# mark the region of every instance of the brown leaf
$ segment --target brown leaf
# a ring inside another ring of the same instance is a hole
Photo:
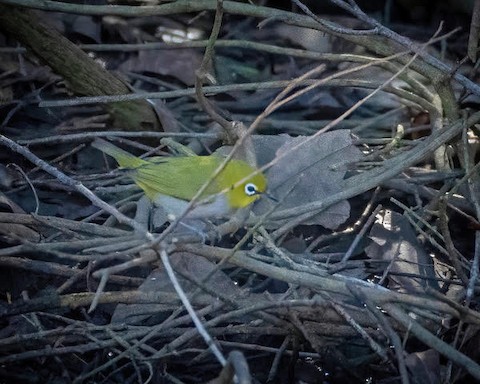
[[[189,276],[195,280],[200,281],[204,280],[216,268],[215,264],[202,257],[186,253],[176,253],[169,257],[174,269],[179,273],[177,277],[182,287],[186,293],[193,292],[197,287],[197,285],[181,277],[181,274]],[[173,307],[172,303],[161,303],[157,304],[135,304],[131,305],[119,304],[116,309],[112,317],[112,323],[145,324],[145,320],[152,317],[165,316],[171,312]],[[222,296],[226,296],[232,299],[241,296],[245,296],[245,292],[240,288],[224,273],[219,269],[203,283],[213,292],[221,292]],[[168,292],[175,293],[173,286],[163,268],[158,268],[152,272],[138,289],[140,292]],[[196,302],[204,302],[217,300],[207,293],[201,293],[195,297]],[[178,302],[177,306],[182,305]]]
[[[267,172],[269,193],[281,201],[278,210],[300,207],[311,202],[320,201],[326,197],[339,192],[342,188],[342,181],[349,166],[361,159],[361,152],[354,146],[348,130],[338,130],[320,135],[314,138],[302,136],[292,137],[287,135],[255,137],[254,143],[259,165],[265,164],[275,158],[279,159]],[[303,223],[309,225],[315,225],[319,224],[327,228],[335,229],[349,217],[350,207],[348,201],[342,201]],[[268,211],[273,203],[265,197],[255,207],[256,214],[262,214]],[[277,221],[277,226],[285,221]]]
[[[405,359],[406,364],[412,374],[413,382],[427,384],[435,384],[441,382],[440,374],[441,370],[438,352],[432,349],[424,351],[408,354]]]
[[[385,260],[392,264],[385,268],[390,268],[389,275],[389,279],[400,286],[404,290],[408,292],[417,292],[424,293],[426,287],[438,289],[438,283],[434,280],[435,272],[432,258],[427,255],[419,243],[411,226],[407,219],[402,214],[388,210],[384,210],[383,217],[374,224],[370,232],[369,237],[374,241],[365,250],[368,257],[378,260]]]
[[[124,71],[141,72],[148,72],[164,76],[171,76],[178,79],[187,85],[192,86],[195,81],[195,70],[199,68],[201,63],[201,57],[195,50],[189,49],[176,49],[172,50],[152,51],[140,51],[138,55],[133,57],[122,64],[119,68]]]

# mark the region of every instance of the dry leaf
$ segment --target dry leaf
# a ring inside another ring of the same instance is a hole
[[[424,293],[427,286],[433,288],[438,289],[438,284],[435,279],[435,273],[432,259],[424,252],[423,247],[419,244],[414,232],[409,222],[403,215],[389,210],[385,210],[383,217],[374,224],[370,232],[369,238],[374,241],[365,250],[368,257],[378,260],[384,260],[394,264],[389,266],[390,270],[389,279],[400,287],[402,291]]]
[[[441,383],[440,373],[441,371],[439,354],[436,350],[430,349],[425,351],[408,354],[405,359],[406,364],[412,374],[412,382],[417,383],[430,384]]]
[[[150,51],[140,51],[137,56],[133,56],[122,64],[119,68],[123,71],[142,72],[148,72],[165,76],[171,76],[190,86],[194,85],[195,79],[195,70],[199,68],[201,63],[201,57],[195,50],[187,49],[176,49],[174,50]]]
[[[284,209],[295,208],[312,202],[319,201],[341,190],[347,169],[361,158],[361,151],[353,145],[349,130],[338,130],[323,134],[313,138],[303,136],[293,137],[286,135],[254,137],[254,144],[259,165],[265,164],[276,158],[275,164],[267,171],[269,193],[281,201],[276,211]],[[349,217],[351,207],[347,201],[342,201],[303,223],[309,225],[321,225],[327,228],[335,229]],[[267,212],[274,203],[267,198],[263,198],[255,205],[254,212],[258,215]],[[269,222],[269,227],[277,227],[286,221]]]
[[[214,263],[200,256],[187,253],[175,253],[170,258],[173,268],[181,274],[189,276],[198,281],[202,281],[209,276],[210,276],[203,284],[213,292],[221,292],[222,296],[230,297],[233,300],[239,297],[244,297],[247,293],[240,288],[222,271],[218,269],[211,277],[210,274],[217,267]],[[118,305],[112,317],[112,323],[145,324],[145,320],[153,316],[157,317],[158,322],[158,316],[166,316],[171,313],[173,307],[179,307],[181,304],[172,305],[172,303],[160,303],[156,304],[133,304],[129,305],[123,304]],[[173,287],[164,269],[160,268],[155,270],[148,276],[143,284],[137,289],[141,292],[170,292],[176,295]],[[183,278],[178,273],[177,277],[186,293],[196,291],[197,285]],[[205,293],[202,293],[195,296],[195,300],[202,301],[213,301],[217,299]]]

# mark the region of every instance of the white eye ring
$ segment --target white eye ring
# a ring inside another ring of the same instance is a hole
[[[252,183],[247,183],[244,188],[245,194],[248,196],[253,196],[259,193],[258,192],[256,185]]]

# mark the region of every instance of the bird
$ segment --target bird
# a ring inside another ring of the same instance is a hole
[[[144,159],[136,156],[103,139],[97,138],[92,143],[93,147],[114,158],[122,170],[126,170],[126,174],[143,190],[145,194],[156,206],[160,206],[170,215],[177,217],[183,213],[192,199],[198,191],[210,178],[225,159],[215,155],[199,156],[157,156]],[[217,176],[201,194],[197,204],[187,213],[186,218],[193,219],[228,218],[237,210],[247,207],[266,193],[267,185],[267,180],[265,175],[243,160],[231,159]]]

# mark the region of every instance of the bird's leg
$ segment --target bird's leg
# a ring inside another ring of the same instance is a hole
[[[150,220],[150,215],[152,204],[150,200],[145,196],[141,196],[143,197],[137,202],[137,207],[134,219],[146,230],[150,229],[149,228]]]

